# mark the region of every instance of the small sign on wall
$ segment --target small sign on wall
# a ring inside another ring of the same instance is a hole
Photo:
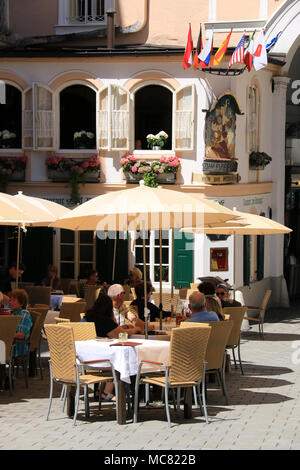
[[[228,248],[224,247],[226,248],[211,248],[210,251],[210,271],[228,271]]]

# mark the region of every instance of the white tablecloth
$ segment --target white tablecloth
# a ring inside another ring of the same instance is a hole
[[[169,356],[170,343],[166,341],[159,341],[140,339],[142,340],[132,340],[143,344],[134,347],[128,346],[109,346],[114,342],[118,342],[118,340],[110,341],[95,340],[83,341],[75,341],[76,355],[81,362],[105,359],[109,359],[113,366],[120,374],[121,380],[127,383],[130,383],[130,376],[136,375],[138,370],[138,365],[141,360],[147,360],[167,363]],[[89,365],[89,367],[93,367],[97,368],[104,367],[104,363],[98,362]]]

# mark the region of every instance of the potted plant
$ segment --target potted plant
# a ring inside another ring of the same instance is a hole
[[[71,188],[71,195],[70,197],[71,203],[75,204],[80,203],[79,184],[84,184],[88,182],[93,183],[99,182],[100,176],[100,161],[99,156],[95,155],[85,159],[75,159],[55,156],[49,157],[46,161],[48,172],[48,178],[54,181],[64,182],[68,182]]]
[[[94,137],[95,137],[94,133],[85,131],[86,130],[82,130],[74,133],[73,139],[74,141],[74,148],[79,149],[88,149],[95,148],[95,144]]]
[[[0,131],[0,148],[15,148],[16,146],[16,134],[5,129],[5,130]]]
[[[250,169],[259,170],[264,170],[265,166],[267,166],[272,161],[272,157],[271,157],[267,154],[264,152],[256,152],[252,151],[249,157],[249,167]]]
[[[179,160],[177,156],[167,156],[165,157],[161,157],[159,161],[152,162],[151,166],[156,176],[156,180],[161,183],[168,184],[174,183],[176,179],[177,173],[179,166]]]
[[[129,182],[136,183],[142,179],[144,179],[146,185],[156,187],[158,183],[171,184],[175,182],[177,173],[179,166],[179,160],[177,156],[171,156],[161,157],[159,161],[148,162],[144,160],[138,160],[132,155],[128,155],[123,157],[120,162],[122,166],[125,178]]]
[[[28,158],[26,155],[19,157],[0,157],[0,187],[2,192],[6,191],[8,181],[25,181],[25,171]]]
[[[151,134],[148,134],[146,138],[148,143],[148,148],[150,148],[153,150],[161,150],[164,146],[168,138],[168,134],[165,133],[167,132],[161,131],[159,133],[155,135]]]

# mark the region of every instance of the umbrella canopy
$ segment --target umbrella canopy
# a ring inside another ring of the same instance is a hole
[[[254,214],[237,211],[232,211],[240,218],[234,221],[227,221],[221,226],[198,228],[189,227],[182,228],[181,232],[194,233],[217,234],[228,235],[266,235],[290,233],[291,229],[277,222],[262,216],[259,216]]]
[[[98,196],[84,203],[56,221],[50,226],[73,230],[105,230],[116,231],[139,230],[143,228],[147,230],[164,230],[175,228],[219,225],[230,219],[238,219],[234,212],[223,208],[220,204],[201,198],[197,198],[178,191],[168,189],[147,187],[140,184],[137,188],[118,191]]]

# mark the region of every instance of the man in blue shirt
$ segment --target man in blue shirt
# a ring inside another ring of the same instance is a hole
[[[189,297],[189,307],[192,313],[192,315],[185,321],[190,322],[202,322],[215,321],[219,321],[218,315],[214,312],[207,312],[205,304],[205,296],[202,292],[194,291]]]

